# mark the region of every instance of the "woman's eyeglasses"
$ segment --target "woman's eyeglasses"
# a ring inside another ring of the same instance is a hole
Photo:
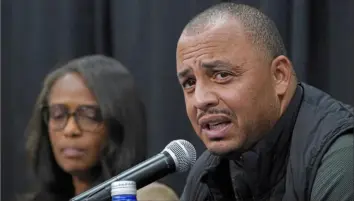
[[[63,104],[56,104],[54,105],[46,106],[42,108],[42,112],[44,120],[48,126],[50,130],[57,131],[63,130],[67,124],[70,117],[73,116],[76,124],[82,132],[83,131],[93,132],[102,125],[103,119],[100,110],[98,106],[90,105],[82,105],[76,108],[75,112],[70,112],[69,108]]]

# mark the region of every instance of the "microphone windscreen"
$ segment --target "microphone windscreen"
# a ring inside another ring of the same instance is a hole
[[[170,154],[173,159],[175,163],[177,173],[178,172],[184,172],[189,171],[196,161],[196,151],[193,145],[189,142],[185,140],[179,139],[180,140],[175,140],[169,143],[162,152],[166,151]]]

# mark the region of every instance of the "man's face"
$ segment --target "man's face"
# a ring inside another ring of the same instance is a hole
[[[183,88],[187,113],[193,127],[197,134],[204,143],[209,151],[218,155],[223,155],[230,154],[236,151],[241,151],[249,148],[263,136],[261,135],[267,133],[274,124],[280,115],[279,102],[274,88],[275,82],[270,66],[271,62],[267,61],[264,56],[254,49],[253,44],[249,42],[244,33],[241,26],[236,22],[227,22],[221,25],[214,26],[201,33],[190,36],[182,35],[178,43],[177,50],[177,73],[179,81]]]

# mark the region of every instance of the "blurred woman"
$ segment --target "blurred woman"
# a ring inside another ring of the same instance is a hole
[[[79,58],[71,61],[48,75],[38,98],[28,128],[27,150],[33,168],[36,181],[40,184],[37,193],[30,199],[41,201],[66,201],[97,184],[102,182],[145,159],[146,149],[146,122],[143,104],[138,97],[133,78],[126,68],[116,60],[103,56],[96,55]]]

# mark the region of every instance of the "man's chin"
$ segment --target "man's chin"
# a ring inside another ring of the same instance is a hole
[[[238,147],[236,146],[232,146],[232,145],[225,142],[210,142],[207,147],[208,151],[212,154],[216,156],[227,157],[233,157],[231,158],[237,157],[240,155],[240,151]]]

